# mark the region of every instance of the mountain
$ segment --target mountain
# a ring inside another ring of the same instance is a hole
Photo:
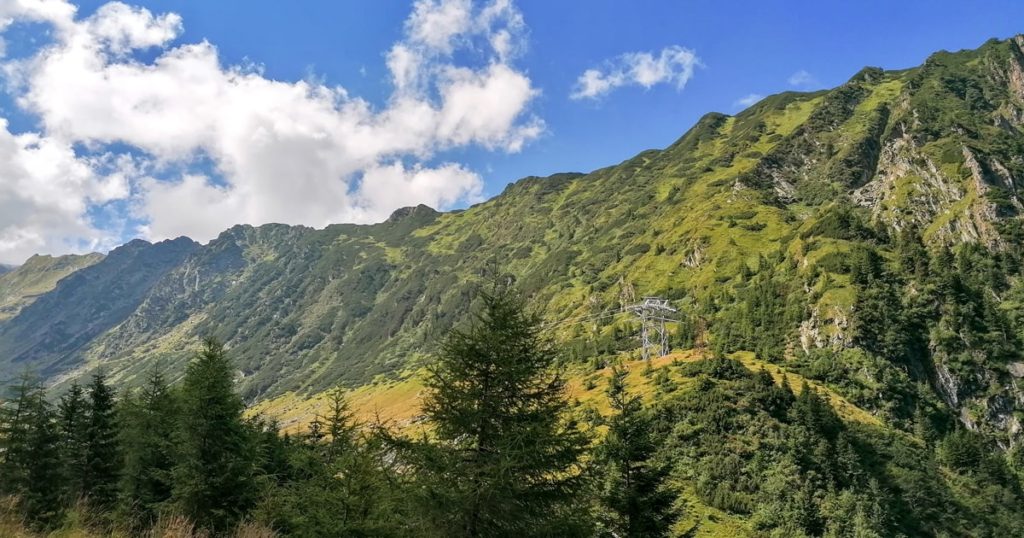
[[[476,288],[512,280],[545,319],[566,368],[570,411],[599,433],[609,412],[606,390],[613,366],[628,368],[624,383],[644,400],[658,460],[671,468],[665,486],[681,513],[674,536],[1010,536],[1020,534],[1024,459],[1024,198],[1024,37],[989,41],[976,50],[936,53],[918,68],[895,71],[867,67],[831,91],[772,95],[737,115],[708,114],[672,145],[597,171],[520,179],[495,198],[462,211],[440,213],[424,206],[401,209],[384,222],[366,226],[235,226],[204,246],[184,237],[154,244],[136,240],[103,256],[34,258],[0,278],[0,377],[35,370],[58,392],[70,381],[101,369],[119,386],[136,386],[157,367],[175,379],[204,335],[227,342],[237,385],[256,412],[267,412],[295,430],[326,408],[325,388],[344,384],[357,417],[390,419],[400,427],[418,427],[424,365],[445,333],[469,317]],[[670,355],[640,362],[639,322],[628,306],[658,296],[677,310],[667,325]],[[312,497],[298,497],[299,520]],[[224,388],[233,373],[222,368]]]
[[[7,266],[0,267],[0,320],[6,320],[15,316],[26,306],[30,304],[39,296],[53,290],[61,279],[102,259],[103,255],[94,253],[86,255],[46,256],[33,256],[22,265],[17,267]]]
[[[41,295],[0,326],[1,368],[10,373],[30,369],[49,379],[67,371],[72,364],[67,363],[96,338],[112,328],[137,308],[156,282],[177,266],[199,245],[185,238],[153,245],[138,239],[114,250],[101,259],[92,258],[93,263],[59,280],[50,292]]]
[[[663,296],[679,309],[680,323],[670,324],[674,348],[710,346],[716,352],[754,351],[761,358],[820,382],[899,429],[912,430],[916,415],[950,416],[1008,446],[1020,441],[1024,416],[1022,283],[1024,147],[1024,37],[989,41],[976,50],[936,53],[919,67],[899,71],[865,68],[836,89],[810,93],[788,92],[766,98],[738,115],[708,114],[675,143],[594,172],[523,178],[493,199],[462,211],[439,213],[425,206],[399,210],[384,222],[372,225],[333,225],[323,229],[281,225],[235,226],[204,246],[183,238],[153,245],[136,240],[71,272],[40,296],[23,293],[9,319],[0,322],[0,375],[9,376],[29,366],[56,383],[102,368],[120,383],[135,384],[154,364],[178,373],[201,335],[213,335],[228,343],[239,370],[239,385],[250,402],[288,394],[313,395],[339,383],[354,387],[414,370],[433,349],[438,336],[464,318],[474,287],[501,275],[510,275],[550,321],[566,321],[552,328],[570,363],[588,363],[636,350],[636,324],[621,308],[643,296]],[[55,271],[28,263],[0,281]]]

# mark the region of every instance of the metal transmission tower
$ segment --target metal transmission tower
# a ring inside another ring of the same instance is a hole
[[[655,297],[644,297],[642,302],[627,306],[626,309],[636,314],[641,320],[641,328],[640,339],[642,343],[642,358],[647,361],[651,355],[650,349],[654,346],[651,336],[654,331],[658,334],[659,356],[668,355],[668,334],[664,323],[678,321],[666,317],[678,311],[670,305],[668,300]]]

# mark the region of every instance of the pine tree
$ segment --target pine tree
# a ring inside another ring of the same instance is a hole
[[[75,503],[83,494],[83,486],[82,482],[86,467],[86,429],[88,417],[88,404],[84,390],[78,383],[73,383],[66,394],[62,395],[58,408],[59,450],[62,475],[64,503],[69,506]]]
[[[106,383],[105,374],[98,373],[93,376],[89,389],[88,416],[85,427],[85,466],[81,481],[83,493],[91,505],[103,511],[108,510],[113,507],[117,498],[117,489],[121,464],[118,442],[118,431],[115,412],[114,390]]]
[[[604,478],[600,494],[605,516],[602,518],[608,535],[620,537],[660,537],[666,534],[674,519],[673,508],[674,495],[662,487],[670,469],[655,460],[656,443],[652,434],[652,425],[645,415],[640,397],[627,394],[625,383],[626,371],[614,369],[609,384],[608,394],[613,413],[608,422],[608,434],[597,452],[597,459],[603,470]]]
[[[232,369],[224,347],[221,343],[211,339],[205,341],[203,348],[189,365],[182,385],[181,422],[178,434],[179,461],[174,470],[174,498],[179,508],[201,527],[218,531],[226,529],[239,520],[254,502],[255,497],[253,444],[242,417],[244,405],[241,399],[234,391]]]
[[[120,440],[124,457],[124,467],[120,487],[122,509],[130,520],[147,525],[153,522],[171,497],[173,484],[172,471],[177,458],[174,435],[179,414],[177,400],[160,371],[154,371],[138,395],[132,398],[126,398],[122,405],[123,425]]]
[[[451,332],[434,364],[430,365],[424,411],[436,438],[405,445],[420,478],[420,507],[428,525],[439,535],[458,537],[490,537],[573,536],[585,532],[577,499],[582,480],[578,460],[585,447],[585,439],[567,418],[562,379],[552,371],[555,355],[548,343],[540,336],[538,318],[525,313],[521,298],[508,288],[480,295],[482,308],[468,328]]]

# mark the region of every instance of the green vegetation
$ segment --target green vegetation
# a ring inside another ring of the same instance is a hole
[[[1024,499],[1017,452],[1005,457],[984,435],[958,427],[944,431],[918,409],[914,431],[900,432],[887,425],[843,420],[827,397],[806,382],[795,392],[784,375],[779,384],[767,370],[750,371],[739,358],[698,359],[642,368],[654,392],[649,404],[627,387],[627,371],[613,367],[609,380],[607,417],[572,406],[553,349],[515,291],[501,288],[478,295],[471,323],[450,332],[428,369],[422,430],[401,432],[385,423],[356,424],[343,390],[330,391],[325,412],[298,435],[283,434],[264,418],[244,419],[242,402],[232,388],[233,369],[224,346],[211,339],[195,356],[181,385],[170,387],[154,372],[144,389],[116,397],[100,375],[86,389],[71,389],[55,413],[40,387],[27,378],[12,387],[0,421],[0,493],[11,496],[0,521],[16,516],[37,532],[60,529],[114,536],[137,535],[173,522],[217,535],[302,536],[623,536],[638,537],[693,536],[708,532],[755,536],[1009,536],[1024,525],[1018,506]],[[577,419],[591,414],[592,428],[581,428]],[[67,450],[81,444],[84,458]]]
[[[0,276],[0,309],[16,305],[0,323],[0,376],[13,377],[30,364],[50,386],[55,408],[30,379],[16,386],[6,406],[4,438],[16,443],[1,468],[25,518],[51,529],[80,497],[110,525],[141,530],[182,512],[201,526],[225,532],[247,517],[294,535],[402,535],[410,532],[541,533],[534,525],[623,534],[658,534],[667,521],[676,535],[939,536],[1013,535],[1018,530],[1024,436],[1024,198],[1024,38],[988,42],[976,50],[935,54],[921,67],[899,71],[866,68],[833,91],[773,95],[738,115],[709,114],[672,145],[593,172],[524,178],[490,201],[445,215],[422,206],[397,211],[388,221],[370,226],[336,225],[320,230],[280,225],[234,227],[204,247],[185,239],[153,245],[136,241],[67,274],[40,259]],[[669,337],[681,364],[645,369],[636,395],[615,388],[611,403],[594,404],[603,374],[637,357],[637,322],[622,308],[646,296],[663,296],[680,310]],[[471,304],[481,283],[499,279],[520,289],[528,307],[545,315],[544,333],[519,332],[519,341],[537,354],[487,354],[471,346],[532,324],[530,317],[475,318]],[[543,434],[535,441],[567,441],[573,419],[586,426],[593,445],[579,458],[569,449],[533,459],[494,459],[492,451],[534,427]],[[314,421],[289,408],[339,385],[351,390],[352,409],[366,418],[371,402],[404,421],[397,432],[353,427],[343,398],[331,397],[332,411]],[[538,400],[517,410],[487,391],[477,392],[480,365],[502,366],[508,356],[528,358],[533,367],[499,373]],[[532,492],[517,492],[494,468],[528,471],[535,464],[540,486],[578,478],[582,489],[566,486],[546,518],[537,517]],[[276,402],[295,437],[279,435],[272,424],[242,418],[244,403]],[[99,416],[96,381],[121,389],[114,423]],[[463,500],[484,494],[523,499],[506,513]],[[214,336],[231,350],[205,348],[206,363],[193,361],[200,336]],[[551,371],[572,371],[568,390],[583,406],[560,405],[566,397]],[[96,465],[99,459],[124,461],[116,480]],[[202,441],[217,432],[223,452],[207,452]],[[517,416],[558,408],[540,422]],[[108,373],[84,388],[74,385],[97,371]],[[486,404],[476,422],[458,413]],[[494,426],[496,439],[481,439],[480,425]],[[420,413],[418,391],[434,396]],[[423,419],[422,438],[404,438]],[[47,465],[25,459],[29,445]],[[415,374],[433,371],[424,387]]]
[[[509,289],[498,289],[478,296],[481,306],[470,327],[453,331],[446,339],[436,360],[429,367],[423,411],[432,429],[430,437],[397,440],[400,455],[412,466],[415,517],[422,520],[424,529],[417,535],[479,537],[589,536],[583,492],[584,476],[579,462],[588,442],[567,413],[563,381],[552,369],[556,356],[551,345],[540,338],[540,320],[525,314],[521,298]]]

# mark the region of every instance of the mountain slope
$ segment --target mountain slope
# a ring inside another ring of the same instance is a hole
[[[101,366],[128,385],[156,363],[179,371],[198,336],[215,335],[231,345],[246,396],[255,401],[286,393],[314,394],[339,382],[353,387],[415,367],[430,353],[438,336],[464,317],[475,285],[510,274],[550,320],[582,320],[553,327],[570,361],[600,361],[636,349],[635,324],[617,311],[640,296],[657,295],[673,300],[682,319],[672,327],[674,347],[710,345],[720,352],[747,351],[818,380],[897,427],[910,430],[920,414],[948,426],[950,416],[1009,445],[1021,436],[1024,320],[1020,260],[1024,236],[1020,184],[1024,174],[1024,38],[988,42],[977,50],[935,54],[918,68],[894,72],[868,67],[833,91],[773,95],[737,115],[708,114],[675,143],[594,172],[518,180],[495,198],[463,211],[441,214],[423,206],[398,211],[386,222],[369,226],[337,225],[321,230],[279,225],[237,226],[201,248],[182,239],[171,247],[134,247],[78,272],[0,326],[0,375],[31,365],[52,379],[66,379]]]
[[[34,256],[18,267],[0,268],[0,321],[16,316],[24,307],[30,304],[39,296],[53,290],[62,278],[100,261],[104,256],[95,253],[86,255],[46,256]]]
[[[186,238],[152,245],[144,241],[136,240],[112,251],[103,259],[60,280],[53,291],[41,296],[0,327],[0,368],[7,372],[30,369],[46,377],[57,376],[69,368],[67,361],[95,338],[117,324],[138,307],[141,298],[158,278],[180,263],[186,254],[199,246]]]

